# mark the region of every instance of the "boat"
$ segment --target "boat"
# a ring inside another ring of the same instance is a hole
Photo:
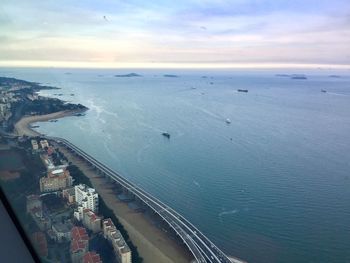
[[[170,139],[170,134],[167,132],[163,132],[162,135],[167,138]]]
[[[321,92],[326,93],[327,91],[323,89],[322,88]]]
[[[230,122],[232,121],[228,118],[224,121],[228,124],[232,123]]]
[[[239,92],[243,92],[247,93],[249,91],[246,89],[240,89],[236,90]]]

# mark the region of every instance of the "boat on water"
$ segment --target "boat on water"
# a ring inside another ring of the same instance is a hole
[[[326,93],[327,91],[323,89],[322,88],[321,92]]]
[[[232,121],[228,118],[224,121],[228,124],[232,123],[230,122]]]
[[[239,92],[243,92],[247,93],[249,91],[246,89],[240,89],[236,90]]]
[[[162,135],[167,138],[170,139],[170,134],[167,132],[163,132]]]

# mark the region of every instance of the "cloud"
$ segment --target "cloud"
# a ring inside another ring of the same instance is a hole
[[[127,63],[148,63],[153,60],[162,63],[243,63],[247,62],[330,63],[350,64],[350,25],[350,2],[341,0],[331,2],[322,0],[294,1],[260,0],[206,1],[118,1],[114,0],[100,1],[52,1],[34,2],[19,0],[15,2],[4,0],[0,10],[0,60],[54,61],[109,62],[120,61]]]

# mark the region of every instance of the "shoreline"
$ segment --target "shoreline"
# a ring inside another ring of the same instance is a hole
[[[143,258],[143,263],[151,263],[155,262],[160,263],[189,263],[194,259],[190,252],[168,236],[169,235],[157,227],[142,213],[136,212],[129,207],[128,204],[118,200],[115,193],[108,180],[97,174],[95,170],[85,162],[60,145],[55,145],[66,158],[80,169],[83,173],[90,181],[97,192],[107,205],[114,213],[117,218],[127,231],[131,241],[136,246],[140,256]]]
[[[86,110],[67,110],[65,111],[60,111],[48,114],[42,115],[38,115],[24,116],[14,125],[14,129],[13,134],[19,136],[24,136],[24,135],[33,137],[43,135],[32,128],[29,126],[33,123],[42,122],[48,122],[46,121],[62,118],[76,114],[84,112]]]
[[[61,152],[84,173],[86,177],[90,179],[94,187],[110,209],[112,209],[115,215],[120,221],[127,231],[132,242],[137,248],[138,252],[144,263],[151,263],[155,262],[164,263],[190,263],[192,260],[192,254],[169,237],[161,230],[148,221],[146,217],[141,213],[136,213],[129,208],[127,204],[118,201],[114,193],[105,181],[93,171],[83,162],[72,155],[63,148],[58,146]],[[34,137],[43,135],[30,127],[31,123],[42,122],[74,115],[84,111],[78,110],[73,111],[61,111],[44,115],[23,116],[15,125],[13,134],[19,136],[25,136]]]

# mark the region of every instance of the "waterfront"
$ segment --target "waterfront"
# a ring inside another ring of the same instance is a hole
[[[168,79],[156,72],[146,72],[143,78],[115,78],[112,71],[74,71],[68,76],[61,70],[13,70],[7,75],[61,87],[63,96],[53,95],[56,91],[49,91],[45,93],[85,105],[90,108],[85,117],[69,117],[54,123],[39,123],[41,132],[66,138],[107,164],[173,207],[196,225],[227,253],[254,262],[343,262],[349,260],[349,215],[350,185],[348,177],[349,171],[350,130],[349,107],[349,77],[330,79],[327,74],[312,73],[308,80],[302,81],[275,77],[274,72],[242,73],[200,72],[179,72],[180,78]],[[236,88],[248,88],[248,94],[238,94]],[[171,139],[167,140],[160,135],[164,131],[171,133]],[[233,121],[229,126],[225,122],[226,117]],[[321,88],[328,90],[328,94],[320,93]]]

